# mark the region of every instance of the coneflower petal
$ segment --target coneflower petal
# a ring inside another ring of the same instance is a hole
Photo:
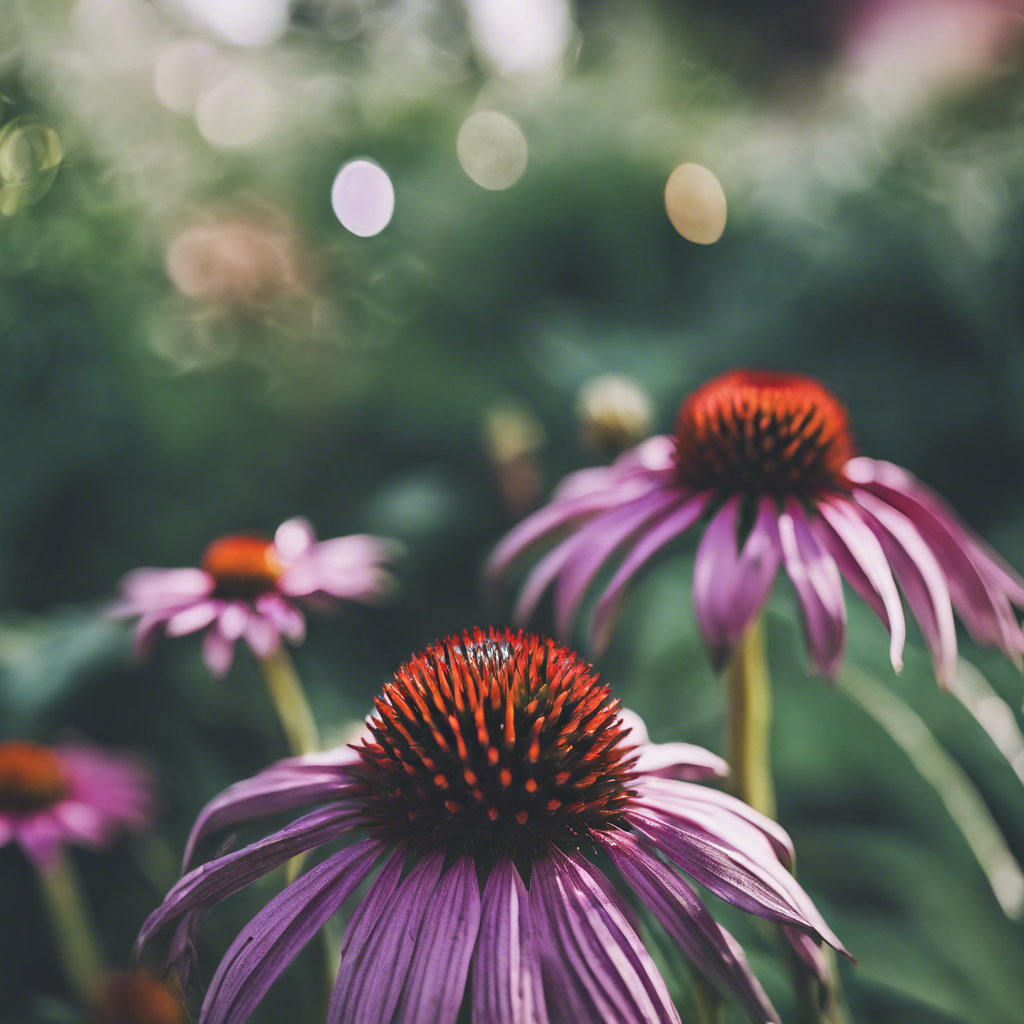
[[[530,890],[531,902],[541,916],[541,945],[548,1002],[558,1019],[586,1021],[599,1020],[614,1024],[678,1024],[678,1016],[656,967],[629,923],[592,875],[595,870],[578,857],[571,858],[552,846],[548,855],[535,859]]]
[[[629,553],[612,578],[595,608],[591,629],[592,644],[599,650],[606,648],[611,638],[622,593],[633,576],[660,550],[694,525],[703,513],[711,498],[709,493],[703,492],[689,498],[681,505],[656,522]]]
[[[733,649],[768,597],[777,572],[781,556],[778,534],[778,518],[773,499],[766,497],[759,500],[756,521],[740,553],[737,535],[741,505],[740,496],[729,499],[708,525],[698,548],[694,570],[693,597],[695,614],[716,670],[723,668]]]
[[[791,868],[795,855],[793,843],[787,832],[778,823],[757,811],[734,796],[712,788],[678,780],[645,774],[634,783],[637,790],[639,802],[662,814],[681,817],[694,823],[715,821],[715,827],[708,829],[713,832],[721,828],[722,821],[728,824],[738,819],[756,830],[770,843],[774,856],[787,867]]]
[[[270,768],[249,779],[234,784],[214,798],[202,809],[191,830],[184,852],[182,871],[187,870],[198,843],[211,833],[229,825],[323,801],[339,799],[354,790],[354,784],[336,769],[304,769],[282,764]],[[358,761],[358,754],[351,750],[351,761]]]
[[[933,661],[938,682],[944,688],[956,672],[957,644],[951,601],[945,576],[933,553],[910,520],[889,505],[865,491],[855,490],[853,495],[861,510],[861,517],[878,537],[899,581],[907,601],[920,626]]]
[[[902,670],[906,631],[905,618],[898,590],[883,549],[875,536],[856,513],[848,508],[848,501],[824,500],[818,504],[819,517],[811,524],[818,537],[835,559],[842,574],[856,591],[875,611],[890,633],[890,660],[896,672]]]
[[[600,841],[620,872],[674,940],[700,971],[726,993],[733,993],[745,1007],[754,1022],[779,1022],[779,1017],[749,965],[739,945],[715,920],[693,891],[675,872],[654,856],[634,837],[626,833],[610,832],[602,835]]]
[[[455,1024],[464,995],[466,980],[480,925],[481,904],[475,864],[472,857],[463,853],[442,877],[428,903],[399,1005],[395,1015],[395,1024]]]
[[[243,1024],[277,978],[369,873],[386,844],[381,840],[367,839],[335,855],[304,874],[275,897],[240,932],[221,961],[205,998],[199,1024]]]
[[[359,815],[358,810],[347,804],[339,802],[306,815],[269,837],[195,868],[176,883],[163,902],[145,921],[136,942],[133,957],[137,957],[155,934],[173,919],[190,911],[211,906],[248,885],[291,857],[337,838],[356,827]]]
[[[568,636],[572,623],[588,587],[602,566],[626,540],[681,500],[683,492],[668,491],[647,494],[621,507],[598,516],[580,530],[568,561],[559,575],[555,599],[556,631],[564,638]]]
[[[631,825],[696,881],[723,899],[745,911],[772,921],[808,931],[822,938],[839,951],[849,956],[845,948],[817,912],[810,899],[791,875],[780,866],[777,870],[765,859],[755,860],[725,841],[678,820],[671,822],[655,814],[631,811],[625,816]]]
[[[398,882],[405,858],[405,847],[401,846],[391,857],[349,923],[342,949],[339,970],[327,1012],[327,1024],[391,1024],[411,965],[417,937],[446,857],[443,849],[432,852],[421,860],[399,886]]]
[[[788,574],[796,592],[801,613],[801,621],[812,662],[819,671],[830,677],[835,676],[842,659],[845,635],[846,615],[840,574],[835,562],[817,539],[799,502],[792,498],[786,501],[786,511],[779,516],[778,527],[783,559]]]
[[[480,929],[473,965],[472,1000],[472,1024],[548,1024],[536,931],[527,891],[512,861],[503,853],[492,869],[483,894]]]

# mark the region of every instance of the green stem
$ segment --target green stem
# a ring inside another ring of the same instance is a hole
[[[705,979],[695,970],[691,970],[693,996],[700,1024],[723,1024],[721,1001],[717,993]]]
[[[732,772],[731,785],[734,793],[748,805],[774,819],[776,807],[771,770],[770,740],[772,713],[771,683],[766,655],[763,617],[759,616],[745,631],[729,667],[728,686],[729,706],[728,758]]]
[[[40,872],[43,896],[51,922],[54,938],[66,976],[82,1002],[86,1004],[93,995],[103,968],[103,962],[95,937],[95,931],[82,898],[76,872],[62,847],[51,865]]]
[[[299,679],[290,658],[282,645],[272,653],[260,660],[268,693],[273,701],[292,752],[297,756],[319,750],[320,744],[316,723]]]

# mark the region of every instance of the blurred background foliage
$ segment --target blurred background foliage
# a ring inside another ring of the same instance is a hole
[[[77,856],[111,962],[123,964],[138,926],[172,881],[188,825],[207,798],[287,751],[248,654],[222,684],[209,678],[193,638],[162,645],[153,664],[131,665],[126,629],[100,617],[121,575],[137,565],[193,565],[212,537],[306,514],[324,537],[365,530],[402,541],[401,599],[385,610],[355,606],[316,622],[295,657],[326,736],[342,737],[398,662],[442,633],[506,620],[508,603],[483,603],[479,567],[496,539],[567,471],[606,459],[620,436],[667,430],[682,395],[709,376],[734,365],[792,368],[819,376],[849,405],[863,452],[903,464],[937,488],[1018,568],[1024,567],[1024,106],[1019,5],[998,0],[792,0],[785,3],[569,0],[83,0],[40,3],[0,0],[0,738],[82,736],[145,753],[161,781],[160,830],[106,855]],[[807,677],[790,594],[780,585],[768,624],[778,703],[774,738],[781,820],[797,842],[800,877],[862,965],[842,972],[854,1021],[989,1024],[1024,1021],[1024,944],[898,722],[887,731],[848,692]],[[1024,859],[1020,677],[1005,661],[962,642],[977,682],[975,714],[936,688],[917,636],[901,678],[889,670],[882,626],[851,600],[850,666],[900,699],[900,721],[939,758],[940,791],[951,770],[989,812],[1010,858]],[[684,543],[636,587],[601,672],[662,740],[675,736],[721,749],[724,705],[689,613],[692,553]],[[11,1021],[78,1020],[58,971],[28,863],[11,846],[0,851],[0,1016]],[[698,247],[673,231],[662,198],[669,171],[686,160],[709,166],[728,196],[729,220],[720,242]],[[331,181],[356,156],[378,162],[394,184],[394,218],[372,238],[348,232]],[[270,994],[257,1020],[314,1019],[321,984],[315,944]],[[258,885],[213,915],[201,953],[207,971],[265,894]],[[622,423],[579,402],[581,389],[605,374],[627,374],[639,385]],[[741,920],[731,922],[785,1018],[791,997],[766,937]],[[686,1020],[687,973],[669,964]]]

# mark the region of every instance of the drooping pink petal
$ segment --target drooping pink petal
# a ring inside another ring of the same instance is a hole
[[[865,479],[864,490],[896,509],[910,520],[932,550],[944,572],[954,606],[977,642],[998,647],[1020,666],[1024,640],[1011,605],[1011,597],[1019,596],[1016,586],[1008,591],[1000,585],[1003,572],[980,548],[980,543],[934,495],[928,500],[917,492],[924,487],[904,471],[891,464],[858,458],[850,468],[854,480]]]
[[[224,606],[223,601],[213,600],[204,600],[177,611],[167,619],[165,627],[166,635],[173,637],[185,635],[203,629],[217,618]]]
[[[195,868],[177,882],[159,907],[150,914],[139,933],[133,954],[135,960],[156,933],[175,918],[191,911],[207,908],[245,887],[291,857],[335,839],[357,827],[359,810],[344,802],[337,802],[306,815],[269,837]]]
[[[563,638],[569,635],[572,623],[587,589],[602,566],[620,546],[669,509],[685,500],[685,493],[677,489],[653,492],[623,506],[595,517],[576,534],[576,542],[571,556],[559,575],[556,588],[555,607],[556,630]]]
[[[230,669],[234,658],[235,641],[225,636],[221,626],[221,621],[213,625],[204,635],[202,647],[202,655],[204,661],[215,678],[223,678]]]
[[[756,860],[707,832],[678,820],[669,821],[655,814],[633,810],[626,813],[629,823],[686,873],[724,900],[751,914],[807,931],[823,939],[845,955],[849,955],[795,879],[771,857]]]
[[[293,563],[307,553],[316,541],[316,534],[309,520],[303,517],[294,517],[282,523],[275,532],[274,541],[274,546],[282,561],[286,564]]]
[[[742,498],[735,496],[729,499],[708,525],[697,551],[694,570],[693,597],[695,614],[716,671],[720,671],[726,664],[734,648],[763,606],[771,590],[781,557],[778,529],[778,517],[773,499],[769,497],[759,499],[756,519],[741,553],[738,549],[738,529]]]
[[[813,665],[827,677],[834,677],[843,658],[846,617],[841,578],[835,562],[817,539],[799,502],[792,498],[786,501],[786,511],[778,517],[778,531],[785,566],[798,597],[804,634]]]
[[[403,845],[392,856],[353,915],[345,934],[338,973],[328,1006],[327,1024],[350,1024],[357,1021],[369,1024],[390,1024],[410,968],[417,937],[440,874],[444,858],[444,849],[427,854],[399,885],[406,850]]]
[[[392,579],[382,566],[392,555],[394,546],[379,538],[368,535],[352,535],[333,539],[316,544],[287,570],[278,582],[278,588],[283,594],[296,597],[313,595],[320,593],[343,599],[370,602],[384,598],[392,590]]]
[[[811,524],[818,537],[833,556],[842,574],[856,591],[875,611],[890,633],[890,660],[897,673],[902,669],[906,630],[904,614],[898,590],[883,549],[875,536],[855,511],[849,510],[849,501],[843,500],[823,500],[818,504],[819,517]]]
[[[115,613],[120,616],[134,615],[190,603],[208,596],[213,592],[215,584],[212,577],[202,569],[194,568],[168,569],[150,568],[139,568],[127,574],[122,580],[120,586],[120,599],[122,604],[115,606]]]
[[[186,871],[198,843],[215,831],[233,824],[286,811],[325,800],[336,800],[350,794],[357,788],[354,782],[336,769],[304,770],[279,763],[252,777],[233,784],[208,803],[200,812],[192,828],[185,847],[182,870]],[[354,758],[359,756],[350,751]]]
[[[233,642],[241,638],[244,634],[249,621],[251,610],[248,604],[242,601],[231,601],[223,610],[219,619],[219,629],[226,638]]]
[[[384,841],[370,838],[335,855],[307,872],[272,899],[240,932],[221,961],[204,1001],[199,1024],[244,1024],[273,983],[362,881],[386,846]]]
[[[409,972],[395,1016],[396,1024],[455,1024],[464,997],[466,981],[480,925],[481,903],[475,863],[471,855],[462,854],[440,880],[429,901],[417,939]]]
[[[648,529],[622,563],[605,590],[595,609],[591,629],[592,645],[599,651],[605,649],[610,641],[624,589],[637,572],[666,545],[688,530],[702,515],[711,497],[708,492],[703,492],[688,499],[679,507],[672,510]]]
[[[593,868],[578,855],[566,855],[553,846],[547,855],[535,858],[530,890],[531,904],[540,918],[540,942],[548,1004],[556,1019],[570,1021],[605,1021],[623,1024],[676,1024],[680,1020],[656,967],[628,921],[593,878]]]
[[[951,601],[945,577],[931,550],[912,523],[902,513],[865,491],[855,490],[852,495],[861,508],[860,516],[878,538],[899,581],[909,606],[920,626],[933,661],[939,686],[946,686],[956,670],[957,644]]]
[[[637,802],[665,816],[676,817],[697,825],[712,834],[723,836],[723,830],[734,829],[738,821],[755,829],[769,842],[772,854],[786,867],[791,869],[795,855],[793,843],[787,832],[776,822],[731,795],[712,788],[687,782],[648,775],[636,780]],[[758,837],[745,830],[734,834],[740,849],[747,842],[754,848],[759,848]]]
[[[269,592],[258,596],[255,602],[256,611],[273,623],[280,633],[292,643],[301,643],[305,637],[306,627],[304,615],[290,602],[275,592]]]
[[[472,1024],[548,1024],[536,932],[526,888],[508,855],[502,855],[492,869],[483,894],[480,929],[473,967],[472,994]]]
[[[280,646],[281,641],[280,634],[271,620],[253,611],[250,616],[245,631],[245,639],[257,658],[263,659],[275,652]]]
[[[831,980],[828,960],[825,956],[820,942],[804,932],[784,926],[780,926],[780,931],[787,942],[798,956],[815,975],[822,986],[829,986]]]
[[[692,780],[728,777],[730,770],[726,761],[705,748],[690,743],[674,742],[659,744],[650,741],[645,723],[637,713],[627,708],[622,708],[619,713],[622,725],[629,732],[623,741],[630,745],[638,745],[635,771],[643,775]]]
[[[600,841],[620,872],[674,940],[703,974],[725,993],[733,993],[755,1022],[779,1024],[779,1017],[749,965],[738,943],[717,923],[692,890],[675,872],[654,856],[633,836],[624,832],[609,832],[601,834]]]

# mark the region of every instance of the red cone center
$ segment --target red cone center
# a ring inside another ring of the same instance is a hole
[[[677,471],[681,482],[694,490],[711,488],[721,493],[769,494],[810,499],[846,487],[843,467],[856,453],[847,412],[836,397],[817,381],[801,375],[769,371],[736,370],[715,378],[692,393],[681,406],[675,429]]]
[[[251,598],[265,592],[274,590],[285,568],[278,557],[273,543],[260,535],[252,534],[237,534],[223,537],[215,541],[207,548],[202,561],[202,568],[212,576],[216,585],[216,595],[225,598]]]
[[[26,812],[41,809],[55,804],[65,797],[67,792],[67,780],[63,766],[58,756],[49,748],[30,741],[8,741],[0,744],[0,811]]]

